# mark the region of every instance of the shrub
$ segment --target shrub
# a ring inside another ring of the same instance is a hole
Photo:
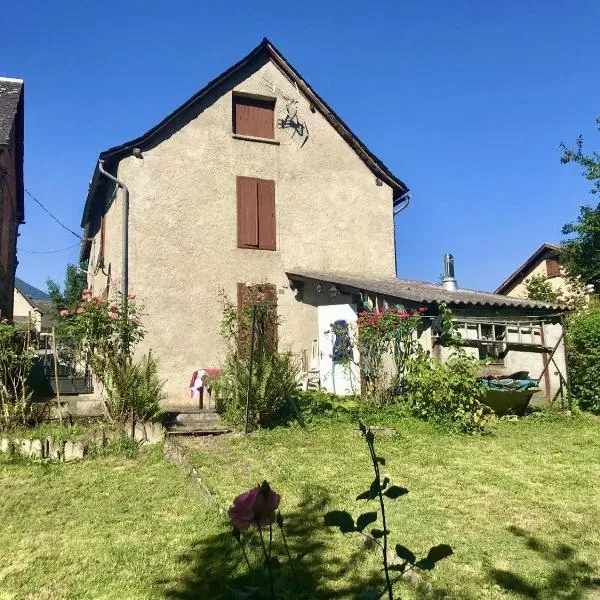
[[[567,330],[567,341],[568,345],[571,386],[572,393],[582,409],[600,413],[600,302],[593,300],[585,308],[572,315],[569,319]]]
[[[132,409],[137,418],[143,420],[157,420],[161,414],[160,401],[164,399],[163,382],[158,375],[157,361],[150,356],[146,356],[140,361],[136,363],[128,359],[109,357],[104,377],[106,397],[106,409],[112,421],[119,423],[126,423]]]
[[[259,284],[245,289],[246,296],[244,308],[238,309],[223,295],[224,306],[221,328],[222,335],[227,347],[227,353],[222,374],[213,384],[218,403],[218,408],[228,421],[239,426],[245,422],[246,402],[248,397],[250,426],[269,427],[285,422],[295,416],[293,397],[296,391],[300,367],[298,358],[290,352],[278,353],[277,348],[277,329],[279,322],[273,288],[267,284]],[[250,357],[252,353],[252,368],[250,377]]]
[[[0,429],[7,429],[17,425],[26,425],[29,418],[32,394],[27,385],[27,381],[32,369],[35,353],[28,331],[24,331],[5,322],[0,322]]]
[[[408,401],[414,414],[420,418],[439,424],[449,424],[465,432],[480,431],[485,423],[487,408],[480,403],[485,392],[476,379],[479,362],[458,351],[445,363],[422,352],[410,358],[408,362],[405,389]]]

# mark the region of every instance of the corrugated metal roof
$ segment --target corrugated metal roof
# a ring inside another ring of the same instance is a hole
[[[439,284],[388,277],[384,278],[321,272],[315,272],[298,269],[294,269],[286,272],[290,280],[305,279],[332,283],[341,286],[417,303],[439,303],[443,302],[458,307],[476,306],[483,307],[506,307],[528,309],[545,310],[549,312],[559,312],[567,310],[567,306],[526,299],[514,298],[486,292],[464,289],[453,291],[446,290]]]

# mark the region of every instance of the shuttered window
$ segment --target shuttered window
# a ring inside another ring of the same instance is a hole
[[[237,176],[237,216],[238,248],[252,248],[266,250],[276,250],[275,185],[275,181]]]
[[[233,131],[237,134],[270,139],[274,139],[274,115],[275,101],[257,99],[244,96],[233,95]]]
[[[240,354],[246,357],[249,352],[251,336],[252,307],[256,305],[258,311],[255,323],[255,349],[267,344],[273,349],[277,349],[278,342],[277,319],[277,293],[275,285],[266,283],[248,285],[244,283],[237,283],[238,311],[240,319],[240,328],[238,342]]]
[[[560,274],[560,268],[558,259],[553,258],[551,259],[547,259],[546,262],[547,275],[549,278],[558,277]]]

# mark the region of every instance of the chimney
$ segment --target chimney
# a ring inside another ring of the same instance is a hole
[[[444,277],[442,281],[442,285],[445,290],[452,291],[456,291],[458,288],[454,270],[454,258],[452,254],[446,254],[444,257]]]

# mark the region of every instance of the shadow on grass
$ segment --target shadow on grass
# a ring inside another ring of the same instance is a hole
[[[295,566],[296,577],[287,565],[288,559],[278,530],[273,530],[273,555],[281,559],[282,567],[276,571],[280,589],[276,594],[276,598],[303,599],[313,599],[360,598],[362,591],[368,588],[382,590],[385,584],[382,573],[365,574],[361,567],[366,554],[372,550],[366,545],[346,556],[341,556],[328,544],[332,534],[324,525],[323,518],[329,502],[329,494],[323,487],[305,488],[303,498],[295,512],[285,514],[285,532]],[[210,599],[270,599],[268,571],[262,566],[262,556],[260,552],[260,539],[255,532],[247,536],[247,549],[251,566],[250,573],[240,548],[230,531],[200,540],[180,559],[188,565],[186,572],[178,580],[157,582],[163,588],[165,597],[173,600]]]
[[[510,526],[509,531],[523,540],[527,548],[538,554],[551,564],[552,570],[546,581],[536,582],[529,581],[517,573],[505,570],[491,569],[489,573],[494,582],[506,591],[513,592],[524,598],[539,600],[586,600],[590,598],[600,598],[600,580],[591,565],[578,559],[574,548],[564,544],[559,544],[552,546],[518,527]]]

